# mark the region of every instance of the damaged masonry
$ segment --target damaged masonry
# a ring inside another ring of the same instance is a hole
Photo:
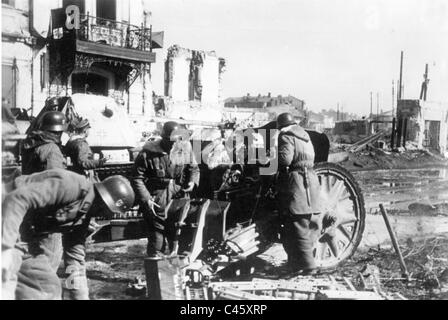
[[[306,3],[290,4],[295,10],[271,0],[263,0],[272,9],[259,12],[242,4],[227,4],[235,15],[231,28],[224,12],[218,14],[212,4],[176,1],[176,5],[142,0],[6,0],[2,2],[2,256],[2,299],[31,300],[53,299],[162,300],[400,300],[448,299],[448,97],[443,87],[448,79],[446,67],[448,52],[430,50],[419,34],[412,40],[426,47],[428,52],[417,52],[407,36],[398,41],[367,25],[351,26],[351,17],[327,3],[328,20],[314,14]],[[236,308],[199,307],[188,301],[178,315],[265,314],[271,306],[243,304]],[[402,34],[393,21],[409,21],[406,30],[414,31],[416,5],[405,4],[410,11],[396,13],[383,29]],[[442,29],[434,22],[428,37],[437,42]],[[332,34],[350,38],[345,47],[335,46]],[[365,30],[362,40],[353,30]],[[414,76],[424,70],[423,79]],[[391,11],[385,2],[380,8]]]

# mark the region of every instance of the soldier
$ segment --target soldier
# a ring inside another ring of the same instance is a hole
[[[173,132],[180,129],[178,123],[171,121],[165,123],[162,130],[162,138],[154,141],[148,141],[143,147],[143,149],[136,158],[133,173],[133,177],[132,181],[141,210],[150,227],[150,233],[148,236],[148,245],[147,252],[149,256],[157,255],[166,250],[166,244],[163,232],[165,225],[157,213],[162,213],[168,203],[174,198],[178,197],[183,193],[191,192],[199,183],[199,168],[196,161],[189,141],[184,141],[183,155],[178,157],[174,154],[175,148],[173,148],[174,141]],[[153,201],[157,205],[156,209],[152,206]],[[179,160],[181,158],[187,161]]]
[[[58,111],[61,103],[61,99],[58,97],[50,97],[52,98],[48,98],[45,102],[45,105],[46,111]]]
[[[94,169],[103,166],[107,159],[103,158],[97,160],[93,159],[93,154],[86,140],[88,136],[90,127],[89,121],[85,119],[77,120],[71,125],[73,129],[70,138],[65,147],[65,154],[71,158],[72,164],[71,170],[79,174],[87,176],[92,182],[99,181],[93,170]]]
[[[45,101],[45,105],[43,109],[44,113],[44,114],[48,112],[55,111],[59,111],[61,104],[61,98],[57,97],[51,97],[53,98],[49,98]],[[28,136],[31,132],[39,129],[42,123],[43,117],[38,117],[31,122],[30,125],[26,131],[26,133]]]
[[[318,179],[313,169],[315,154],[313,145],[307,132],[295,122],[292,115],[284,112],[277,117],[277,126],[280,131],[278,139],[279,191],[279,202],[281,206],[281,211],[284,215],[283,245],[288,257],[288,265],[294,272],[301,271],[305,274],[313,272],[316,267],[312,251],[313,247],[311,219],[313,215],[322,212],[319,206],[320,196],[320,187]]]
[[[65,115],[62,112],[56,111],[45,112],[40,120],[39,129],[31,131],[23,142],[22,147],[22,174],[28,175],[50,169],[54,169],[58,168],[62,169],[66,169],[66,162],[61,150],[61,138],[62,134],[67,128],[67,123]],[[51,234],[46,239],[41,241],[41,246],[47,248],[50,262],[54,270],[57,270],[62,254],[61,234]]]
[[[50,169],[60,168],[65,169],[65,160],[61,150],[61,138],[62,134],[67,128],[67,122],[63,113],[56,111],[45,112],[41,120],[40,129],[32,131],[23,142],[22,151],[22,173],[26,175]]]
[[[123,213],[134,205],[134,192],[129,182],[122,176],[107,177],[103,182],[93,184],[82,176],[66,170],[54,169],[31,175],[18,177],[15,181],[15,189],[6,196],[2,204],[2,295],[4,299],[61,299],[61,283],[51,263],[52,256],[51,249],[45,241],[50,234],[63,233],[65,273],[69,275],[63,283],[64,298],[79,299],[88,299],[88,291],[85,270],[85,242],[90,230],[90,220],[92,216],[101,214],[110,217],[114,213]]]

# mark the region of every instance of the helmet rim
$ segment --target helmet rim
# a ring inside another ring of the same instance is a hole
[[[43,114],[43,115],[41,119],[40,129],[43,130],[47,131],[62,132],[66,131],[68,127],[66,116],[62,112],[58,111],[48,111]]]
[[[129,206],[118,206],[115,204],[119,201],[123,201],[122,199],[114,200],[111,194],[106,187],[102,182],[99,182],[94,185],[99,194],[101,198],[108,208],[112,213],[124,213],[128,210],[131,209],[132,205],[128,207]],[[136,199],[133,196],[134,200]],[[133,192],[132,188],[131,189]]]

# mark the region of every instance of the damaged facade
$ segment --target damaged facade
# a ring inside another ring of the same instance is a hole
[[[436,151],[445,156],[448,156],[447,151],[448,129],[448,103],[417,100],[398,100],[397,109],[397,128],[398,140],[404,138],[403,143],[410,141],[416,143],[419,149],[426,148]]]
[[[76,93],[85,93],[112,97],[126,109],[128,114],[139,116],[153,114],[152,91],[150,65],[155,62],[155,54],[152,50],[163,47],[163,32],[153,32],[149,21],[150,13],[144,1],[120,0],[69,0],[47,1],[10,0],[2,2],[2,44],[3,48],[2,69],[3,83],[9,83],[10,87],[2,86],[2,96],[9,97],[11,107],[31,109],[31,114],[37,114],[43,106],[47,97],[70,95]],[[79,30],[67,29],[65,8],[70,5],[76,5],[80,12],[80,26]],[[4,81],[10,79],[14,81]]]
[[[173,45],[168,49],[167,58],[165,64],[165,95],[169,97],[174,101],[199,101],[206,104],[218,105],[220,101],[222,74],[225,70],[225,59],[217,57],[215,51],[200,51],[183,48],[177,45]]]
[[[165,94],[166,100],[164,107],[160,111],[160,115],[166,117],[180,118],[188,120],[220,121],[222,104],[221,98],[222,76],[225,70],[225,60],[217,56],[214,51],[202,51],[186,49],[174,44],[168,49],[167,58],[165,62]]]

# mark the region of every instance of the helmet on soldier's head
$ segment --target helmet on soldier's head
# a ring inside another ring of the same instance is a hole
[[[290,113],[281,113],[277,118],[277,128],[280,129],[290,125],[296,124],[296,123],[292,114]]]
[[[118,175],[114,175],[116,176],[111,176],[98,183],[95,183],[95,188],[110,211],[114,213],[124,213],[132,208],[134,204],[135,198],[135,194],[128,180],[122,176]]]
[[[175,130],[179,129],[179,125],[177,122],[173,121],[167,121],[163,126],[162,132],[161,134],[162,138],[166,139],[170,139],[171,133]]]
[[[48,98],[45,103],[45,105],[47,108],[54,109],[59,106],[60,102],[58,97],[51,97],[53,98]]]
[[[61,132],[66,131],[67,127],[67,123],[65,115],[61,112],[57,111],[51,111],[44,113],[43,118],[42,116],[40,128],[41,130],[57,132]]]

